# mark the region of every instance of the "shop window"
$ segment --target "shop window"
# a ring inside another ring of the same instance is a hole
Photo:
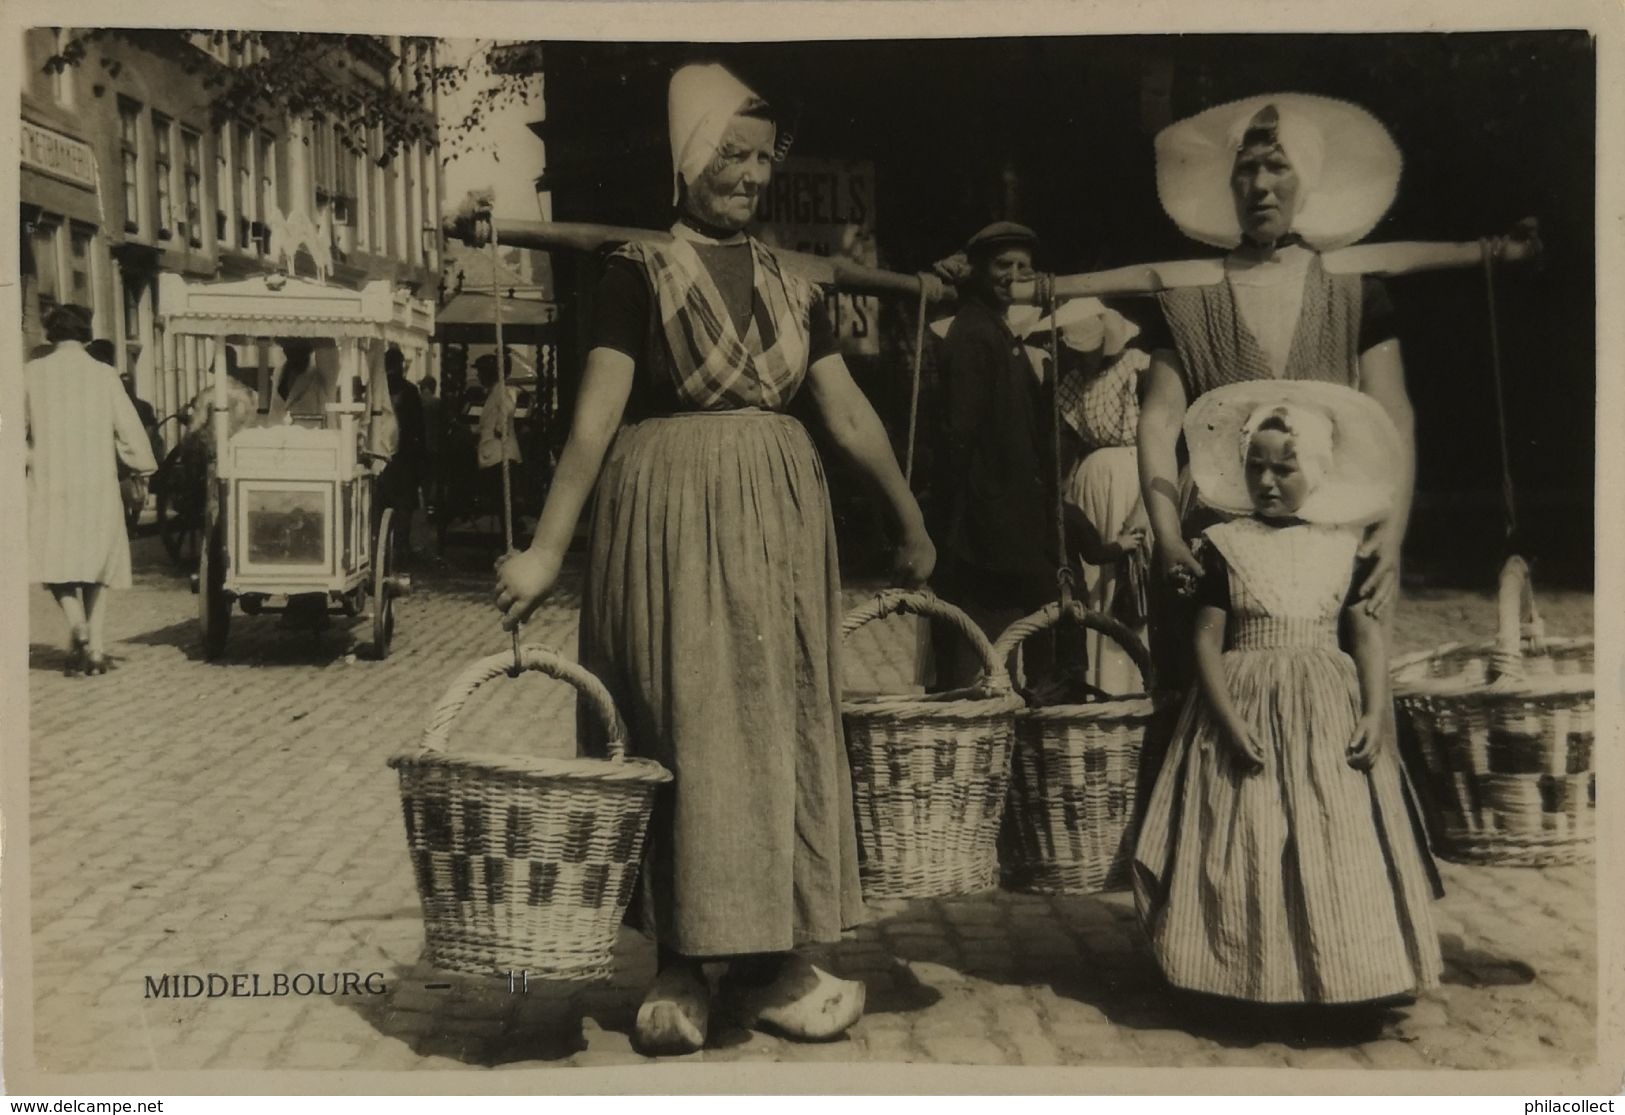
[[[372,251],[379,255],[388,255],[386,205],[387,190],[384,171],[376,164],[383,147],[381,126],[375,126],[368,135],[369,173],[373,190],[370,217],[369,239]]]
[[[140,121],[142,109],[140,104],[121,97],[118,103],[120,122],[120,142],[124,212],[124,227],[127,232],[139,234],[141,226],[140,195]]]
[[[355,220],[357,177],[355,172],[356,161],[348,147],[346,138],[341,138],[335,132],[332,150],[333,162],[333,200],[334,208],[333,217],[335,224],[353,225]]]
[[[201,215],[203,210],[202,187],[202,147],[200,134],[187,129],[182,129],[182,149],[185,216],[185,238],[192,247],[199,249],[202,245],[203,228]]]
[[[352,172],[356,202],[356,211],[352,222],[356,225],[359,247],[364,251],[373,251],[371,232],[373,210],[371,176],[372,165],[367,150],[367,137],[364,130],[357,140],[357,150],[352,153],[354,168]]]
[[[172,198],[173,167],[172,148],[173,125],[170,119],[154,112],[152,119],[155,155],[154,159],[155,191],[157,202],[158,237],[162,240],[172,239],[175,229],[175,216]]]
[[[75,225],[69,231],[69,276],[68,293],[71,303],[92,308],[95,304],[92,276],[92,259],[91,250],[93,231],[86,227]]]
[[[141,297],[143,280],[138,276],[125,272],[123,276],[122,288],[124,309],[123,316],[123,339],[126,359],[124,367],[133,372],[138,365],[142,348]]]
[[[141,336],[140,323],[141,279],[137,276],[124,272],[122,285],[124,306],[124,341],[129,342],[138,342]]]
[[[257,234],[261,254],[269,254],[269,216],[273,207],[280,209],[277,187],[277,151],[274,137],[269,133],[261,133],[259,141],[259,163],[255,212],[258,223]]]
[[[237,164],[233,190],[234,210],[237,215],[238,232],[237,243],[247,251],[254,248],[253,221],[262,218],[259,211],[251,208],[255,197],[253,159],[255,150],[253,133],[249,128],[239,127],[237,131]]]
[[[382,213],[384,232],[379,244],[380,253],[396,258],[404,258],[405,253],[400,242],[400,200],[397,194],[398,163],[396,157],[391,157],[383,166],[381,175],[383,200]]]
[[[424,265],[432,269],[438,268],[438,246],[439,242],[437,225],[438,215],[433,192],[433,155],[424,144],[418,144],[417,149],[418,175],[421,193],[420,208],[424,240]]]
[[[36,221],[30,233],[30,246],[33,259],[37,293],[41,318],[62,303],[63,294],[61,280],[62,269],[59,257],[59,240],[62,227],[58,221],[49,218]]]
[[[231,167],[231,152],[230,147],[232,130],[229,124],[223,124],[217,130],[214,137],[216,170],[215,178],[216,224],[216,241],[222,248],[235,246],[235,225],[228,207],[232,191],[233,177]]]
[[[324,117],[313,117],[311,131],[311,160],[316,203],[318,207],[328,202],[336,191],[336,178],[333,147],[334,139],[332,127]]]

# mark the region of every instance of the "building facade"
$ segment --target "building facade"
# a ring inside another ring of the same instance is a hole
[[[441,265],[439,159],[429,142],[413,142],[385,161],[382,129],[369,129],[364,150],[351,150],[324,116],[213,123],[207,69],[256,62],[257,43],[230,44],[206,34],[144,42],[111,35],[92,45],[81,63],[52,74],[45,64],[73,34],[68,29],[35,28],[24,33],[27,75],[22,94],[21,211],[24,344],[31,350],[42,341],[42,317],[55,305],[73,301],[93,309],[95,335],[115,342],[118,364],[161,418],[177,413],[204,382],[201,347],[164,338],[157,278],[166,271],[199,280],[239,278],[282,268],[353,288],[383,277],[419,297],[433,297]],[[343,57],[357,79],[415,90],[417,70],[435,65],[433,48],[392,38],[350,36]],[[291,259],[278,250],[276,230],[292,227],[317,230]],[[438,109],[431,96],[420,106],[431,121]]]

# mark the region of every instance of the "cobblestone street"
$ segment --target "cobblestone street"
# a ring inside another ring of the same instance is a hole
[[[416,594],[398,605],[394,654],[382,663],[355,653],[369,625],[339,621],[323,636],[283,629],[276,618],[235,615],[224,661],[204,663],[196,642],[196,599],[152,538],[136,542],[137,587],[111,601],[112,673],[95,679],[62,678],[61,621],[43,590],[32,589],[30,617],[32,894],[37,1068],[54,1072],[126,1069],[454,1069],[638,1062],[628,1036],[654,953],[641,937],[623,934],[618,975],[606,984],[508,986],[438,973],[421,963],[423,933],[389,756],[413,745],[424,717],[458,668],[507,645],[488,602],[487,555],[463,545],[443,564],[415,563]],[[1442,865],[1449,894],[1436,909],[1448,967],[1443,988],[1387,1015],[1377,1033],[1315,1032],[1280,1016],[1204,1018],[1164,989],[1126,894],[1056,899],[999,892],[948,901],[895,903],[827,956],[833,969],[867,982],[870,1011],[845,1041],[809,1046],[717,1026],[699,1061],[921,1061],[969,1064],[1377,1068],[1508,1068],[1587,1064],[1595,1056],[1595,882],[1590,867],[1523,870]],[[492,684],[473,698],[454,737],[563,754],[571,749],[573,694],[561,684],[534,676]],[[284,972],[384,972],[385,995],[147,1000],[145,976]],[[1400,650],[1489,632],[1495,622],[1489,598],[1437,593],[1407,600]],[[899,691],[908,681],[913,627],[897,621],[867,626],[848,643],[847,682],[858,689]],[[527,629],[526,640],[574,652],[576,598],[569,585]],[[1591,630],[1589,595],[1543,598],[1549,626],[1561,634]]]

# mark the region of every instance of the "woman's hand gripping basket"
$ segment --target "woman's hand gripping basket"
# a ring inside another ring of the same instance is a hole
[[[625,756],[626,729],[606,689],[590,672],[545,648],[528,646],[518,652],[518,668],[537,671],[577,688],[606,729],[610,759],[492,756],[468,748],[448,749],[452,729],[467,699],[486,682],[517,672],[515,654],[498,654],[473,663],[456,678],[430,715],[419,751],[389,760],[399,774],[406,833],[423,912],[430,960],[437,967],[470,974],[503,976],[523,969],[534,979],[587,980],[608,976],[620,923],[635,884],[656,788],[673,776],[656,762]]]
[[[1025,708],[1016,713],[1010,799],[1001,839],[1003,882],[1012,889],[1048,894],[1090,894],[1127,884],[1128,834],[1134,807],[1140,755],[1148,727],[1161,705],[1149,695],[1155,692],[1151,661],[1145,648],[1127,627],[1074,601],[1065,607],[1057,602],[1013,624],[996,642],[993,654],[1003,662],[1028,638],[1054,627],[1063,617],[1115,640],[1135,662],[1145,683],[1145,693],[1100,701]]]
[[[1514,556],[1501,571],[1498,638],[1494,643],[1450,644],[1396,660],[1391,668],[1395,697],[1425,757],[1431,792],[1443,818],[1442,855],[1461,862],[1532,866],[1591,861],[1593,854],[1595,780],[1593,760],[1594,646],[1593,638],[1548,638],[1535,605],[1526,563]]]
[[[842,703],[843,723],[851,768],[863,890],[869,898],[927,898],[973,893],[997,884],[997,835],[1008,783],[1013,713],[1022,705],[985,635],[966,614],[927,592],[886,591],[853,611],[844,620],[843,631],[849,635],[868,622],[896,614],[913,614],[947,620],[974,645],[986,669],[977,687],[940,694],[851,698]]]

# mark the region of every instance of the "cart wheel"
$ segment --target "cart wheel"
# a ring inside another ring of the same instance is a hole
[[[382,514],[374,546],[373,575],[373,631],[372,654],[375,659],[382,660],[388,657],[394,629],[394,610],[393,597],[387,586],[387,578],[393,571],[394,540],[393,535],[393,508],[386,508]]]
[[[230,623],[232,604],[224,589],[225,570],[223,549],[218,528],[209,533],[199,548],[198,582],[199,623],[204,660],[212,661],[218,659],[224,651]]]

